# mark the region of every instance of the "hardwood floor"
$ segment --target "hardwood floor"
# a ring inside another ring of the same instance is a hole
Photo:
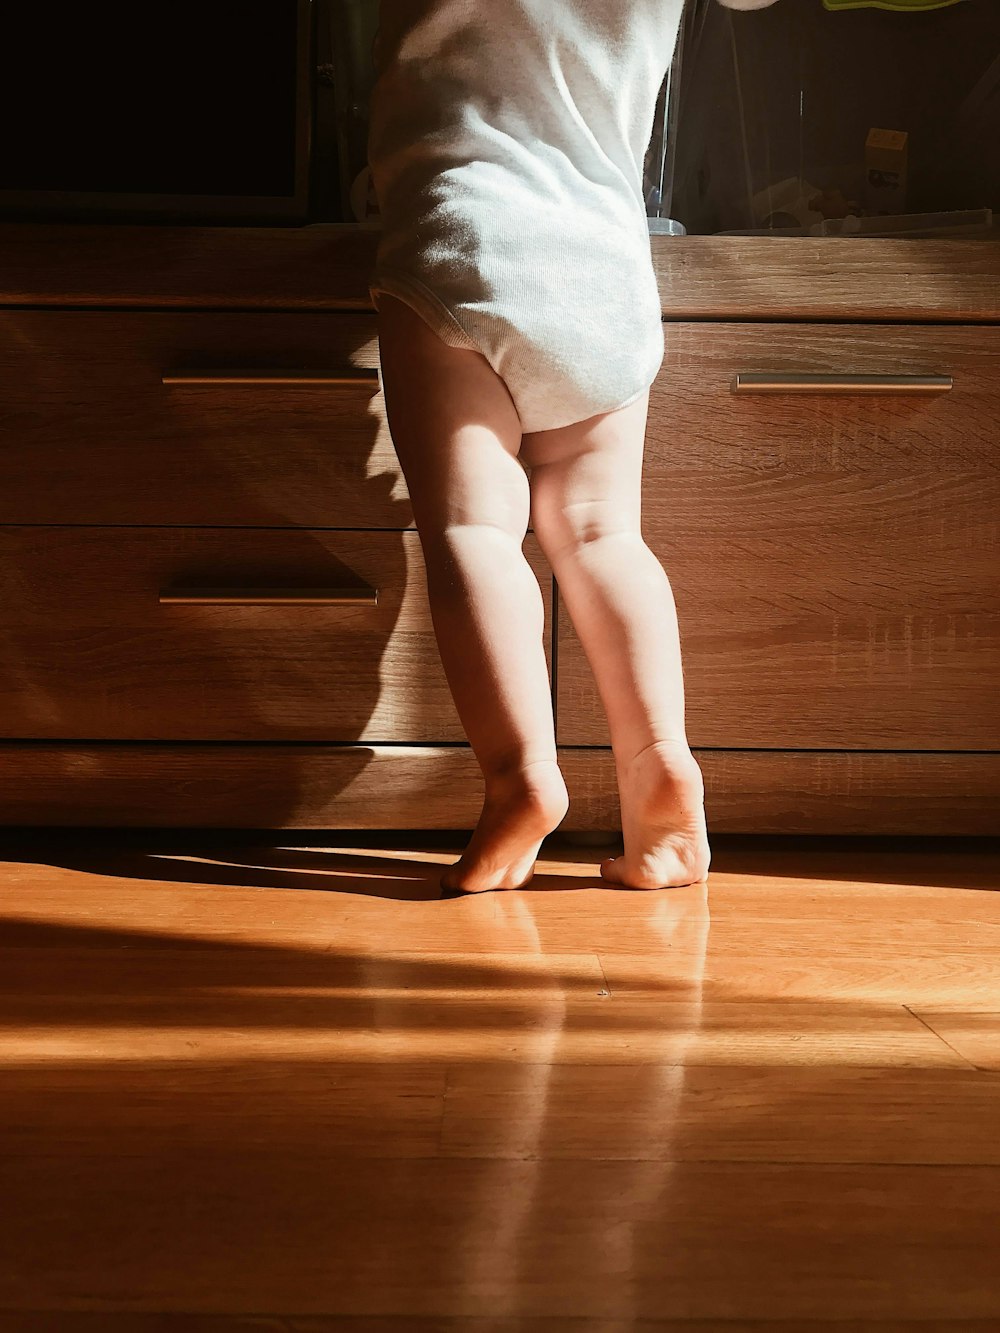
[[[447,833],[0,830],[0,1333],[638,1333],[1000,1330],[1000,839],[714,837],[710,884],[642,894],[602,888],[596,864],[615,847],[549,840],[530,890],[441,900],[437,879],[465,842]]]

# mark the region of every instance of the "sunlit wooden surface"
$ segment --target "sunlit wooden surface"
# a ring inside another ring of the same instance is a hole
[[[716,838],[709,884],[643,894],[604,889],[595,872],[608,844],[550,840],[529,891],[441,900],[437,878],[464,846],[463,834],[2,830],[0,838],[0,1331],[13,1333],[650,1333],[654,1330],[979,1332],[1000,1329],[1000,839]]]

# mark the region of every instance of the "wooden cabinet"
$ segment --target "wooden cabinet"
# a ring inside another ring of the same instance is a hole
[[[0,226],[7,261],[0,314],[0,823],[30,824],[470,828],[480,812],[482,780],[452,704],[433,638],[418,537],[379,394],[377,324],[366,293],[376,237],[352,226],[256,229],[72,226]],[[689,735],[705,774],[710,831],[995,833],[1000,781],[998,550],[1000,398],[1000,246],[990,243],[752,241],[658,238],[652,240],[664,304],[666,356],[651,396],[644,474],[644,535],[671,577],[682,627]],[[567,831],[620,827],[609,737],[588,667],[532,532],[524,548],[543,592],[559,751],[572,799]],[[780,377],[768,393],[733,391],[744,375]],[[871,383],[803,383],[814,376],[882,377]]]
[[[688,735],[705,773],[709,828],[772,833],[997,833],[1000,793],[1000,325],[753,321],[741,322],[667,322],[663,368],[652,391],[644,468],[643,529],[671,579],[681,627]],[[567,782],[574,781],[578,817],[601,828],[614,818],[614,773],[605,718],[581,646],[566,616],[558,615],[557,718]],[[742,392],[746,376],[774,379],[772,392]]]
[[[406,490],[389,434],[378,377],[377,319],[370,314],[187,311],[1,310],[0,398],[6,447],[0,453],[0,523],[174,524],[399,529],[413,526]]]
[[[1000,482],[1000,327],[955,326],[667,323],[664,364],[652,394],[644,470],[643,533],[671,577],[682,634],[689,739],[694,748],[856,751],[1000,750],[1000,619],[998,615]],[[586,661],[568,619],[559,617],[558,734],[564,744],[607,746],[611,741]],[[743,392],[745,376],[775,375],[769,392]]]
[[[0,660],[0,735],[48,740],[293,741],[336,743],[466,743],[438,654],[428,607],[420,543],[415,531],[171,526],[0,526]],[[528,549],[544,594],[551,624],[551,579],[539,551]],[[290,601],[266,600],[281,588]]]

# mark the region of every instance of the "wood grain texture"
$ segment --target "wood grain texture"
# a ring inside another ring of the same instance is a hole
[[[529,900],[518,894],[480,894],[442,902],[440,873],[458,859],[468,839],[462,831],[289,829],[5,828],[0,839],[0,867],[7,897],[0,920],[0,948],[138,950],[186,949],[286,951],[298,958],[335,947],[357,954],[411,952],[526,954],[560,946],[559,951],[598,954],[602,949],[659,955],[693,933],[701,948],[708,900],[704,882],[660,893],[617,892],[598,877],[599,862],[620,849],[620,839],[601,834],[555,833],[545,842]],[[996,838],[716,835],[712,838],[711,915],[717,938],[723,917],[736,923],[749,940],[830,937],[832,920],[842,952],[866,943],[990,942],[1000,926],[1000,880]],[[265,892],[280,892],[281,914],[263,919],[257,909]],[[100,886],[100,914],[96,914],[80,883]],[[442,916],[427,912],[427,902],[441,902]]]
[[[365,828],[474,828],[482,808],[483,788],[480,768],[467,744],[444,748],[387,744],[372,745],[167,743],[118,744],[100,741],[90,744],[0,742],[0,818],[9,825],[98,827]]]
[[[378,231],[349,224],[318,224],[300,228],[94,225],[0,223],[0,245],[6,257],[0,300],[11,305],[204,306],[279,309],[371,310],[367,283],[374,267]],[[983,240],[842,240],[831,238],[651,237],[653,262],[666,318],[786,318],[1000,320],[1000,233]]]
[[[644,463],[643,532],[669,576],[678,610],[685,673],[688,733],[692,746],[890,750],[1000,750],[1000,480],[995,443],[1000,436],[1000,397],[995,390],[1000,338],[996,329],[889,328],[679,324],[668,328],[665,365],[651,395],[649,432]],[[730,383],[738,370],[954,374],[955,389],[937,398],[800,395],[734,396]],[[562,745],[607,745],[611,740],[588,663],[568,616],[559,612],[558,733]]]
[[[197,306],[351,310],[372,309],[366,282],[374,266],[377,233],[353,224],[322,224],[299,227],[269,227],[33,224],[7,223],[0,226],[0,244],[7,256],[2,299],[9,304],[72,306]]]
[[[995,1127],[998,1083],[971,1070],[888,1067],[879,1058],[878,1068],[836,1064],[832,1041],[829,1065],[821,1060],[810,1066],[764,1064],[771,1056],[762,1053],[760,1067],[735,1064],[704,1066],[688,1063],[683,1067],[659,1065],[530,1065],[469,1062],[448,1069],[441,1151],[447,1155],[477,1157],[642,1160],[692,1160],[905,1163],[1000,1163]],[[897,1034],[886,1023],[884,1051],[896,1053]],[[926,1116],[914,1116],[914,1106],[925,1107]],[[64,1130],[73,1143],[80,1130]]]
[[[990,832],[998,788],[990,755],[798,755],[791,748],[996,750],[996,703],[987,687],[996,663],[995,584],[995,329],[948,329],[947,321],[1000,319],[996,242],[813,242],[701,237],[652,240],[664,301],[668,355],[653,391],[644,499],[655,530],[674,542],[688,500],[688,550],[716,525],[716,539],[701,567],[720,571],[736,598],[680,597],[695,747],[711,760],[716,829]],[[355,227],[281,228],[93,227],[5,224],[4,444],[0,496],[11,523],[230,524],[272,530],[264,544],[302,543],[330,524],[333,495],[338,526],[411,527],[411,516],[377,394],[290,392],[220,401],[219,390],[164,390],[157,376],[167,365],[217,363],[221,353],[256,363],[375,367],[378,354],[366,283],[377,235]],[[472,827],[479,810],[479,777],[446,694],[427,628],[367,643],[349,680],[297,638],[283,659],[256,637],[253,660],[235,657],[236,636],[223,645],[155,644],[139,615],[120,636],[113,620],[47,600],[66,576],[38,552],[44,527],[23,534],[34,567],[7,574],[7,605],[35,606],[4,640],[13,735],[52,743],[4,751],[23,765],[5,774],[7,822],[372,827]],[[946,352],[957,385],[947,401],[837,400],[834,407],[726,397],[732,368],[937,371]],[[564,747],[606,742],[591,682],[568,629],[558,703]],[[617,829],[619,815],[605,753],[583,768],[565,828]],[[935,319],[935,328],[809,328],[811,319]],[[242,740],[237,749],[114,746],[124,738]],[[128,581],[109,541],[101,570],[111,591]],[[379,742],[309,749],[265,742],[302,739],[306,739]],[[455,743],[449,752],[393,746],[406,739]],[[289,618],[300,612],[260,608],[224,614]],[[397,674],[376,680],[372,665],[381,652]],[[772,749],[765,766],[736,747]],[[175,726],[157,724],[166,696]],[[740,318],[740,326],[682,322]],[[73,748],[72,735],[103,744]],[[275,536],[283,525],[311,530]]]
[[[311,369],[351,375],[378,368],[377,320],[374,314],[42,311],[0,310],[0,521],[23,523],[162,524],[398,528],[413,527],[408,494],[386,422],[384,400],[378,381],[339,386],[163,385],[163,371],[186,369]]]
[[[143,1314],[4,1311],[4,1333],[846,1333],[843,1320],[760,1320],[610,1319],[586,1317],[498,1317],[340,1316],[256,1315]],[[851,1320],[850,1333],[995,1333],[992,1320],[881,1320]]]
[[[964,1010],[948,1011],[920,1008],[916,1015],[933,1031],[978,1070],[986,1070],[1000,1074],[1000,989],[996,989],[992,994],[976,997],[979,1007],[971,1011]]]
[[[755,323],[748,321],[716,323],[681,321],[664,325],[665,351],[662,368],[651,389],[643,478],[651,482],[652,521],[686,521],[684,489],[674,498],[674,485],[702,482],[754,485],[753,508],[773,503],[792,533],[814,518],[808,486],[854,485],[855,511],[844,518],[860,531],[886,503],[908,493],[878,494],[879,486],[922,488],[933,482],[962,481],[971,473],[985,485],[996,481],[1000,401],[995,374],[1000,351],[1000,328],[960,325]],[[733,393],[733,380],[739,371],[809,374],[951,375],[954,387],[943,393]],[[756,518],[748,504],[742,522],[752,525]],[[725,491],[715,503],[724,506],[729,496]]]
[[[894,753],[818,751],[701,749],[694,747],[705,781],[709,832],[796,834],[996,834],[1000,791],[1000,754]],[[561,746],[557,752],[573,800],[563,827],[567,829],[621,829],[613,754],[607,748]],[[559,672],[565,667],[560,653]]]
[[[1000,230],[987,239],[937,240],[744,237],[704,236],[651,238],[653,262],[659,285],[664,318],[848,320],[996,320],[1000,311]]]
[[[206,949],[121,951],[17,947],[1,954],[9,973],[2,990],[8,1023],[0,1038],[2,1064],[37,1083],[52,1062],[85,1076],[97,1049],[117,1070],[167,1069],[186,1060],[252,1069],[288,1063],[290,1098],[296,1069],[310,1065],[501,1064],[590,1067],[641,1069],[655,1088],[657,1071],[669,1066],[886,1067],[970,1070],[969,1063],[898,1002],[900,992],[922,1003],[981,996],[997,969],[979,957],[959,959],[971,974],[963,992],[955,965],[938,956],[916,971],[908,988],[898,978],[913,956],[900,951],[901,962],[861,954],[854,965],[775,966],[776,949],[756,965],[743,951],[709,948],[704,934],[698,950],[673,956],[604,954],[552,955],[416,952],[377,959],[333,945],[320,957],[259,956],[251,949],[232,957]],[[894,984],[870,985],[872,972]],[[399,1144],[382,1151],[414,1155]]]
[[[999,1222],[996,1167],[902,1166],[473,1159],[374,1159],[277,1153],[266,1156],[151,1154],[138,1159],[19,1157],[0,1162],[8,1207],[0,1221],[6,1263],[0,1273],[0,1308],[175,1310],[212,1313],[282,1310],[297,1313],[463,1315],[505,1314],[663,1318],[821,1318],[835,1309],[842,1318],[1000,1318],[1000,1294],[991,1239]]]
[[[42,830],[10,832],[0,842],[5,898],[0,928],[0,1143],[0,1328],[27,1333],[465,1333],[635,1333],[636,1329],[808,1330],[955,1331],[998,1321],[996,1073],[976,1068],[930,1025],[975,1012],[979,980],[996,961],[997,840],[732,839],[722,844],[708,886],[633,894],[589,888],[594,850],[554,840],[540,863],[538,889],[441,901],[431,881],[457,845],[445,836],[319,837]],[[929,968],[951,960],[958,1010],[927,1004]],[[875,957],[893,989],[859,991]],[[646,977],[646,993],[626,994],[621,978]],[[798,968],[797,993],[783,983]]]
[[[411,527],[412,515],[377,383],[338,387],[164,386],[160,377],[167,368],[317,368],[346,374],[378,367],[377,322],[373,315],[331,314],[44,311],[0,311],[0,383],[4,448],[0,457],[0,522],[52,522]],[[770,518],[769,500],[785,525],[809,523],[812,512],[806,473],[821,487],[840,480],[843,497],[818,492],[818,503],[851,503],[855,530],[880,505],[894,506],[934,484],[924,500],[962,503],[961,485],[980,484],[988,508],[997,473],[994,443],[1000,425],[1000,406],[994,383],[1000,331],[980,328],[854,326],[822,331],[806,325],[761,326],[746,324],[668,324],[664,362],[651,391],[644,478],[647,522],[673,525],[692,501],[716,510],[742,502]],[[953,373],[956,387],[941,398],[838,396],[733,397],[731,383],[736,371],[750,369],[838,373]]]
[[[838,1013],[842,1003],[849,1013],[854,1005],[904,1004],[908,996],[918,1005],[954,1007],[971,1001],[983,1008],[992,1003],[1000,985],[1000,937],[995,932],[987,937],[993,948],[992,956],[985,956],[980,948],[913,944],[853,946],[845,939],[845,953],[832,952],[819,934],[800,953],[762,939],[713,942],[711,965],[697,975],[701,993],[719,997],[727,993],[769,1001],[780,997],[790,1002],[807,1002],[819,995],[829,995],[829,1006],[823,1019],[831,1022],[831,1042],[839,1041]],[[683,991],[675,969],[664,966],[663,960],[609,949],[599,954],[610,993],[622,999],[672,1001]],[[822,1052],[814,1058],[829,1061],[829,1052]]]
[[[191,827],[247,829],[474,829],[482,808],[483,787],[480,768],[467,744],[450,747],[347,744],[80,743],[0,742],[0,826]],[[871,754],[696,750],[705,778],[710,833],[995,835],[1000,776],[1000,756],[989,754]],[[621,825],[613,755],[606,748],[559,748],[558,755],[572,801],[560,830],[620,833]]]
[[[466,741],[443,670],[430,617],[421,545],[415,532],[266,529],[21,526],[0,529],[0,706],[5,737],[197,740],[439,742]],[[160,590],[174,585],[256,587],[337,587],[378,589],[378,605],[226,606],[160,605]],[[523,548],[541,586],[546,622],[542,643],[550,653],[552,575],[532,536]]]
[[[914,1038],[907,1061],[901,1033],[888,1018],[879,1031],[849,1029],[850,1056],[864,1049],[871,1064],[777,1061],[793,1049],[791,1024],[783,1048],[777,1035],[758,1055],[775,1063],[661,1064],[654,1059],[614,1064],[497,1061],[495,1046],[471,1060],[420,1064],[410,1060],[337,1062],[297,1058],[291,1051],[268,1057],[254,1041],[254,1059],[224,1058],[189,1047],[179,1059],[128,1059],[24,1063],[10,1059],[0,1097],[7,1152],[75,1158],[104,1156],[112,1139],[120,1156],[138,1157],[182,1148],[192,1156],[236,1151],[248,1158],[268,1154],[279,1143],[289,1152],[321,1155],[332,1151],[354,1158],[531,1158],[677,1161],[774,1161],[851,1164],[1000,1165],[995,1128],[998,1081],[943,1057],[935,1063],[928,1034],[921,1067]],[[102,1045],[102,1030],[85,1027],[80,1036]]]

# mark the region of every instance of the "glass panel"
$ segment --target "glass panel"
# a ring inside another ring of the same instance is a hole
[[[677,221],[689,234],[904,235],[967,235],[995,238],[991,211],[1000,209],[1000,2],[996,0],[914,0],[780,0],[763,10],[733,11],[712,0],[687,0],[675,61],[664,87],[646,165],[647,213]]]
[[[379,22],[379,0],[333,0],[328,11],[332,39],[341,221],[366,221],[377,213],[377,200],[372,189],[367,163],[367,145],[370,99],[374,81],[374,48]]]

